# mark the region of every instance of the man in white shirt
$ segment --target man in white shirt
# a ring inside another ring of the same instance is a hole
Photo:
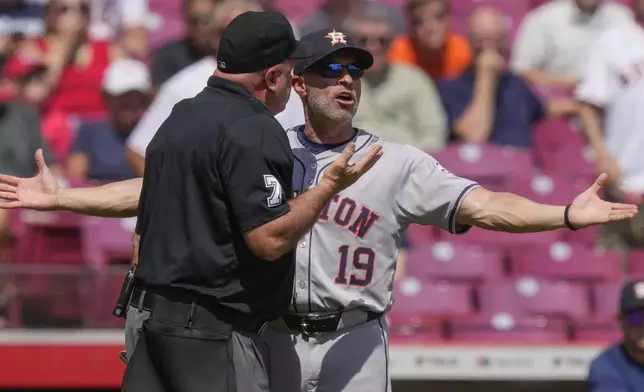
[[[167,118],[175,104],[184,99],[193,97],[204,89],[207,81],[218,66],[214,57],[207,57],[182,70],[162,85],[155,99],[126,142],[128,160],[138,175],[143,175],[145,151],[148,145],[161,125]],[[238,2],[232,0],[218,5],[214,15],[213,32],[222,31],[229,20],[246,11],[258,11],[262,9],[259,4],[252,1]],[[296,94],[291,94],[286,109],[276,117],[285,129],[304,123],[302,104]]]
[[[581,67],[585,64],[587,53],[598,34],[608,28],[619,26],[632,18],[632,14],[628,8],[623,5],[601,0],[559,0],[546,3],[528,13],[523,20],[516,37],[512,53],[511,67],[514,72],[522,75],[532,83],[572,90],[578,82]]]
[[[641,106],[644,101],[644,22],[644,0],[635,0],[635,13],[636,21],[609,30],[602,34],[592,47],[581,79],[575,94],[581,104],[580,114],[584,130],[595,153],[598,171],[605,172],[609,175],[611,196],[615,199],[626,200],[638,204],[643,204],[644,186],[644,160],[641,155],[644,150],[644,111]],[[637,246],[644,245],[644,218],[640,213],[634,221],[626,225],[610,225],[610,234],[606,233],[605,240],[608,246],[618,245]]]

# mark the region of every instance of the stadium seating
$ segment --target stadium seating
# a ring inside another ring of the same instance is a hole
[[[444,168],[460,176],[474,180],[492,189],[501,187],[506,183],[522,176],[531,176],[533,172],[532,161],[532,155],[529,151],[486,144],[455,143],[448,146],[441,151],[433,155]]]
[[[537,316],[507,312],[499,312],[490,314],[481,314],[451,322],[448,329],[448,335],[450,340],[461,342],[483,342],[552,343],[562,343],[568,340],[567,324],[561,320],[547,318],[543,316]]]
[[[540,279],[529,277],[521,277],[501,282],[495,282],[482,285],[478,291],[478,301],[481,314],[495,314],[499,312],[506,312],[549,317],[570,320],[586,319],[590,313],[587,289],[583,285],[563,281]]]
[[[630,250],[628,257],[628,272],[630,277],[644,278],[644,250]]]
[[[471,291],[468,285],[443,282],[436,283],[413,277],[403,277],[395,283],[393,294],[395,304],[387,316],[391,335],[402,338],[412,336],[416,337],[420,336],[426,339],[438,339],[442,337],[441,327],[444,320],[448,317],[469,315],[474,311],[471,299]]]
[[[136,222],[136,219],[110,219],[90,217],[83,217],[81,221],[81,226],[83,258],[87,264],[96,270],[100,270],[111,264],[130,264],[132,257],[132,238]]]
[[[620,336],[620,332],[617,319],[619,298],[622,286],[622,282],[607,282],[594,285],[591,291],[591,300],[593,304],[594,310],[593,314],[586,320],[576,322],[574,325],[574,339],[577,341],[592,342],[610,342],[617,341]]]
[[[500,250],[489,249],[474,245],[459,246],[457,244],[446,241],[441,241],[430,245],[419,247],[414,247],[408,254],[406,271],[408,275],[439,281],[444,280],[455,282],[479,283],[483,280],[492,280],[501,278],[504,274],[503,263],[503,255]]]
[[[457,236],[441,233],[439,239],[447,238],[447,236],[455,242],[464,244],[469,243],[481,245],[493,249],[500,249],[504,251],[519,247],[538,245],[548,245],[561,239],[562,231],[555,231],[524,234],[519,234],[491,231],[478,228],[472,228],[467,234]]]
[[[545,278],[584,282],[611,281],[620,280],[623,276],[623,270],[621,261],[622,255],[615,251],[607,252],[593,250],[582,246],[564,242],[557,242],[547,246],[538,246],[515,248],[510,251],[510,270],[513,275],[522,276],[536,276]]]
[[[81,250],[80,229],[79,215],[67,212],[18,210],[11,213],[10,231],[15,239],[11,252],[11,259],[18,264],[32,264],[83,265]]]

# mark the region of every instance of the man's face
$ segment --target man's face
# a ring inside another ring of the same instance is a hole
[[[584,12],[590,12],[594,10],[597,6],[599,4],[600,0],[575,0],[575,2],[580,10]]]
[[[503,19],[500,17],[494,17],[486,14],[486,16],[472,22],[470,26],[469,39],[473,53],[476,55],[485,50],[495,51],[507,59],[508,51],[508,44],[506,31],[503,25]]]
[[[131,91],[115,96],[109,96],[107,99],[107,104],[110,116],[114,124],[120,131],[127,132],[131,131],[143,115],[149,105],[150,97],[147,93],[136,91]]]
[[[88,1],[84,0],[51,0],[47,7],[47,10],[44,19],[45,23],[49,29],[59,32],[68,30],[78,23],[81,25],[83,30],[89,29],[90,13],[90,5]]]
[[[625,344],[644,352],[644,309],[641,310],[630,312],[622,316],[621,321]]]
[[[356,30],[354,33],[354,37],[359,46],[371,52],[374,58],[374,62],[372,67],[366,72],[377,72],[387,65],[387,52],[393,38],[393,34],[390,26],[386,23],[366,21],[356,23]]]
[[[447,38],[449,27],[449,17],[447,8],[442,1],[434,1],[423,6],[416,8],[410,16],[410,20],[412,28],[412,34],[416,41],[428,50],[440,50],[444,45]]]
[[[350,123],[357,111],[361,93],[361,79],[363,75],[363,70],[357,66],[357,60],[352,56],[345,54],[336,54],[321,60],[302,76],[305,103],[311,112],[321,116],[334,123]],[[302,95],[301,90],[297,91]]]
[[[293,62],[289,60],[277,66],[278,75],[275,80],[275,84],[273,88],[268,90],[266,96],[265,104],[271,113],[275,115],[281,113],[285,108],[288,102],[292,88],[292,78]]]
[[[212,0],[193,0],[187,10],[186,21],[189,39],[198,50],[204,53],[208,53],[212,52],[212,29],[210,25],[213,15],[215,7]]]

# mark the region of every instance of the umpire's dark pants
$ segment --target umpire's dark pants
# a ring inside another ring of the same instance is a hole
[[[265,324],[245,315],[235,314],[227,309],[190,301],[173,296],[148,293],[153,297],[150,318],[145,322],[133,354],[128,363],[122,383],[122,392],[269,392],[267,362],[268,348],[257,335]]]

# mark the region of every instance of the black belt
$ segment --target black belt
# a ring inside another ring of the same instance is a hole
[[[133,290],[132,295],[130,301],[130,305],[135,307],[140,310],[151,311],[152,308],[153,296],[145,295],[146,291],[143,287],[135,286]],[[141,297],[143,297],[143,301],[141,304]]]
[[[339,323],[342,317],[342,313],[333,313],[335,314],[315,315],[307,315],[303,316],[295,315],[284,315],[282,318],[286,325],[291,331],[300,332],[307,334],[330,332],[338,331]],[[378,319],[383,316],[384,313],[368,311],[366,322],[372,321]]]
[[[233,331],[252,333],[258,333],[266,323],[266,321],[245,313],[219,305],[212,301],[192,296],[187,297],[182,293],[174,293],[170,290],[164,290],[158,293],[144,287],[135,287],[132,294],[130,305],[140,309],[153,312],[151,318],[166,322],[179,324],[186,323],[191,326],[208,328],[215,324],[228,324]],[[143,295],[141,307],[139,306]]]

